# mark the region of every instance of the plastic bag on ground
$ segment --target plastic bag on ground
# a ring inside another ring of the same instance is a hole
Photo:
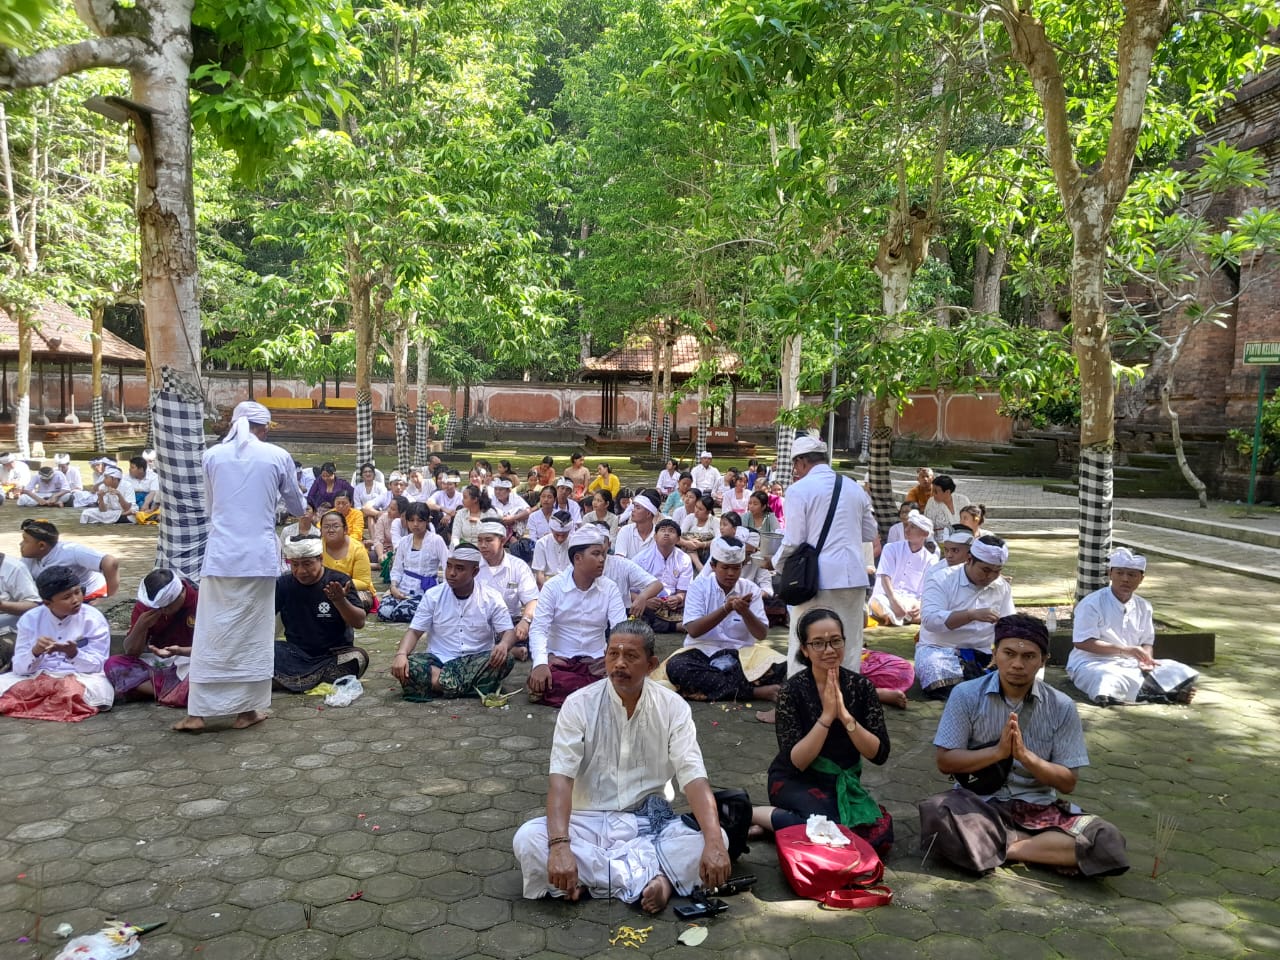
[[[353,675],[347,675],[334,682],[334,691],[325,696],[324,702],[327,706],[342,707],[349,705],[362,695],[364,691],[360,680]]]

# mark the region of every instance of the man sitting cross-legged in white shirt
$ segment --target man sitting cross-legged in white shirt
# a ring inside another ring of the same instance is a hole
[[[1108,573],[1110,585],[1085,596],[1076,606],[1073,618],[1073,648],[1067,663],[1067,673],[1073,684],[1092,701],[1101,705],[1132,704],[1139,701],[1163,703],[1190,703],[1196,691],[1197,671],[1177,661],[1153,658],[1155,635],[1151,604],[1135,593],[1145,577],[1146,558],[1120,547],[1109,556]]]
[[[933,522],[917,511],[912,511],[904,522],[904,539],[885,545],[878,564],[875,586],[868,603],[871,613],[879,623],[898,626],[920,623],[920,606],[926,578],[930,570],[939,560],[938,554],[928,549],[925,542],[933,535]]]
[[[679,696],[646,678],[657,663],[653,631],[641,621],[628,620],[615,626],[606,650],[608,681],[578,690],[568,697],[557,720],[551,754],[546,815],[525,823],[514,836],[513,849],[522,871],[524,897],[534,899],[549,895],[577,901],[585,891],[593,897],[616,897],[655,914],[663,910],[673,894],[689,895],[696,886],[715,887],[729,879],[730,861],[688,705]],[[699,829],[694,829],[673,813],[664,792],[675,777],[688,800]]]
[[[421,702],[439,698],[456,698],[495,693],[514,665],[511,649],[516,637],[503,597],[475,580],[483,558],[476,547],[462,542],[451,551],[445,569],[445,583],[431,588],[424,594],[393,659],[391,674],[402,684],[406,700]],[[424,633],[428,638],[428,653],[410,656]]]
[[[568,540],[569,569],[547,582],[540,597],[530,630],[529,645],[533,666],[528,679],[530,701],[558,707],[572,691],[602,679],[605,671],[604,654],[608,629],[626,618],[626,610],[617,586],[603,575],[607,554],[604,539],[597,527],[588,526],[573,533]]]
[[[725,701],[759,699],[773,702],[787,673],[785,656],[762,645],[769,627],[761,591],[757,585],[741,576],[746,559],[745,545],[736,539],[718,538],[710,543],[710,572],[694,578],[684,606],[685,647],[666,662],[667,677],[682,695],[693,700]]]
[[[643,618],[658,632],[673,632],[682,621],[687,592],[693,580],[693,568],[688,553],[678,548],[680,533],[679,525],[668,517],[657,522],[651,543],[635,557],[636,563],[661,582],[663,588],[658,596],[648,601]]]

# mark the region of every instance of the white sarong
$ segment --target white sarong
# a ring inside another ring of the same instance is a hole
[[[271,697],[271,680],[274,668],[275,580],[270,577],[228,577],[206,576],[201,580],[191,660],[188,714],[194,717],[218,717],[268,709]]]
[[[573,811],[569,823],[570,847],[577,862],[578,879],[596,899],[613,897],[628,903],[638,902],[646,885],[661,872],[670,880],[677,894],[687,896],[701,883],[700,867],[704,847],[702,833],[687,826],[678,818],[668,823],[657,837],[640,834],[641,821],[631,813]],[[547,828],[545,816],[523,824],[515,834],[513,848],[523,876],[523,896],[529,900],[545,896],[562,897],[566,894],[548,883],[548,863]]]
[[[1135,659],[1127,657],[1095,657],[1088,659],[1073,658],[1068,664],[1067,672],[1072,683],[1090,700],[1096,702],[1103,698],[1129,703],[1136,702],[1146,680],[1149,676],[1160,691],[1168,695],[1198,677],[1198,672],[1186,665],[1174,660],[1156,660],[1157,668],[1148,673],[1142,670]]]

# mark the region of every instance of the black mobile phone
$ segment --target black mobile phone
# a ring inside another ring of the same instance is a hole
[[[701,919],[714,916],[727,910],[729,905],[722,900],[711,898],[699,898],[684,906],[678,906],[673,909],[678,919],[685,920]]]
[[[731,895],[743,892],[747,890],[756,883],[757,879],[756,875],[744,875],[730,879],[723,884],[707,891],[707,895]]]

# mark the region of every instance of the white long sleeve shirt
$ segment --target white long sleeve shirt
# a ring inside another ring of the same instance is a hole
[[[32,676],[42,671],[52,674],[101,674],[106,660],[110,654],[110,628],[103,614],[91,605],[83,604],[76,613],[62,619],[55,617],[47,606],[43,604],[24,613],[18,621],[12,670],[15,675]],[[50,637],[59,643],[74,642],[78,649],[77,656],[69,658],[60,652],[50,652],[37,657],[33,655],[33,648],[38,639],[44,636]]]
[[[820,590],[866,587],[868,583],[863,557],[862,543],[875,541],[878,530],[871,500],[860,485],[846,477],[838,477],[843,485],[826,541],[818,557],[818,586]],[[781,561],[800,544],[807,543],[817,546],[838,476],[828,464],[820,463],[813,466],[807,475],[789,487],[784,500],[785,530],[780,555]]]
[[[652,794],[664,794],[668,782],[674,778],[683,791],[693,781],[707,776],[689,705],[677,693],[647,679],[631,717],[608,679],[573,692],[565,701],[557,717],[548,772],[573,779],[572,810],[619,812],[632,810]]]
[[[979,588],[968,579],[965,564],[959,564],[926,578],[921,605],[921,620],[920,643],[936,646],[990,650],[994,642],[994,624],[976,621],[954,628],[947,628],[946,621],[954,612],[980,608],[994,608],[999,616],[1007,616],[1016,613],[1009,583],[1001,576],[985,587]]]
[[[571,658],[580,656],[603,657],[606,648],[605,631],[626,619],[626,610],[617,587],[613,582],[601,575],[585,591],[578,588],[572,574],[568,572],[545,583],[530,629],[529,638],[530,653],[533,666],[547,665],[549,655]]]
[[[202,460],[206,483],[206,504],[211,520],[201,575],[227,577],[278,577],[278,546],[275,536],[275,507],[282,498],[289,515],[299,516],[305,512],[306,504],[297,487],[293,458],[282,448],[250,436],[241,449],[237,442],[220,443],[205,452]]]
[[[446,582],[430,589],[422,596],[409,628],[427,635],[429,651],[444,663],[465,656],[492,651],[497,637],[514,626],[505,603],[499,594],[476,583],[469,597],[458,598]]]

